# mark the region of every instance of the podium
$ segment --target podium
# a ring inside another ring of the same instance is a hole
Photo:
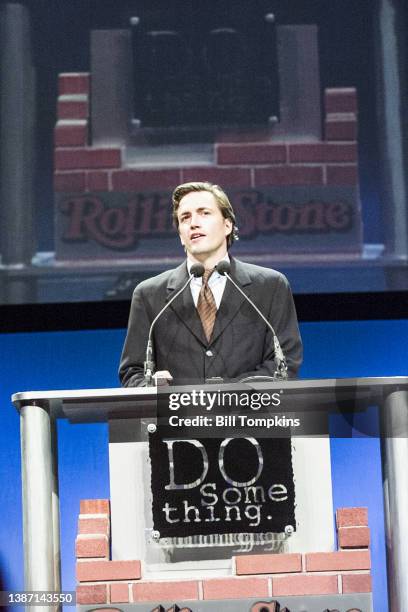
[[[135,388],[131,389],[96,389],[15,393],[11,399],[21,416],[21,432],[25,589],[30,591],[39,590],[57,591],[61,589],[60,578],[59,522],[58,459],[56,432],[56,419],[66,419],[73,423],[109,422],[114,437],[126,420],[152,422],[157,416],[157,388]],[[305,411],[324,410],[329,412],[344,411],[359,411],[375,405],[379,407],[384,499],[388,586],[391,612],[408,610],[408,584],[406,577],[408,566],[408,453],[408,377],[390,377],[386,378],[370,378],[286,381],[240,385],[235,386],[239,390],[263,387],[285,393],[285,400]],[[217,385],[217,391],[230,390],[232,385]],[[200,389],[214,390],[214,385],[202,385]],[[188,393],[189,387],[182,387]]]

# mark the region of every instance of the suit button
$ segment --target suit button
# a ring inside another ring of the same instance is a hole
[[[213,356],[213,352],[211,350],[207,350],[206,353],[206,354],[208,357],[212,357]]]

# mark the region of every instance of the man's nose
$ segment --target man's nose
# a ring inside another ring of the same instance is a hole
[[[190,224],[192,228],[195,228],[200,226],[200,216],[197,214],[192,214],[191,217]]]

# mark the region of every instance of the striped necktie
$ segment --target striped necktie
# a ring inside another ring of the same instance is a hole
[[[202,286],[199,295],[197,305],[197,310],[201,320],[207,342],[209,342],[211,337],[217,312],[216,304],[213,293],[208,285],[208,280],[214,270],[206,270],[203,275]]]

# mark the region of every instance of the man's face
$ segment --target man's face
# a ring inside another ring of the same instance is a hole
[[[226,238],[232,231],[232,224],[230,220],[224,218],[212,193],[205,191],[189,192],[181,199],[177,213],[179,225],[179,233],[182,244],[191,258],[201,263],[209,259],[221,259],[227,251]]]

